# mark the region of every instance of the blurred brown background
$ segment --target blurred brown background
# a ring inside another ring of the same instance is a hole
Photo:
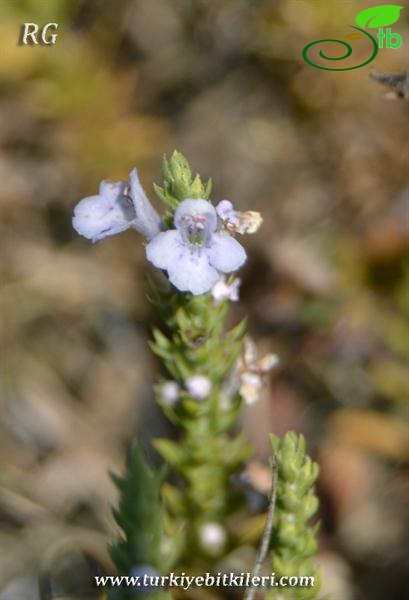
[[[242,300],[233,310],[235,319],[248,313],[250,331],[262,351],[276,351],[282,359],[261,402],[248,411],[243,423],[263,460],[267,451],[267,433],[295,429],[306,434],[310,450],[321,466],[319,491],[322,502],[321,564],[324,575],[323,595],[330,592],[332,600],[384,600],[404,598],[408,437],[407,429],[409,313],[408,208],[408,106],[369,77],[370,66],[343,73],[315,70],[301,59],[301,48],[314,39],[343,36],[359,11],[374,4],[367,1],[203,0],[16,0],[2,3],[0,10],[0,200],[1,222],[0,519],[0,600],[37,600],[36,573],[49,570],[58,553],[79,548],[104,564],[106,543],[114,533],[109,506],[116,497],[106,469],[122,469],[127,442],[138,429],[148,434],[166,426],[152,410],[151,386],[158,368],[147,347],[152,312],[145,299],[147,266],[140,238],[131,231],[93,246],[75,234],[70,224],[73,207],[80,198],[95,193],[100,179],[124,179],[136,165],[149,196],[153,199],[152,181],[161,182],[160,158],[177,148],[188,156],[194,170],[213,179],[213,200],[230,198],[238,209],[262,210],[265,224],[257,235],[245,240],[250,258],[242,274]],[[25,21],[60,23],[55,47],[18,46],[19,26]],[[380,71],[403,71],[407,57],[407,14],[391,28],[405,39],[400,50],[381,50],[373,64]],[[359,58],[365,58],[365,40],[352,42]]]

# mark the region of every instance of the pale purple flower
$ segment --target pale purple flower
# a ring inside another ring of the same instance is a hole
[[[198,533],[199,540],[202,547],[204,549],[211,554],[217,554],[222,551],[227,541],[227,537],[225,529],[219,524],[215,522],[208,522],[200,526]]]
[[[226,299],[234,302],[239,300],[239,289],[241,282],[240,278],[236,278],[229,284],[228,284],[224,275],[222,275],[213,287],[211,293],[216,303],[218,303]]]
[[[212,384],[210,380],[205,376],[199,375],[195,375],[187,379],[185,383],[188,393],[195,399],[199,400],[203,400],[208,397],[210,393],[212,388]]]
[[[203,199],[186,199],[179,204],[175,212],[174,221],[175,229],[162,232],[155,236],[146,247],[146,254],[149,261],[157,267],[167,271],[170,282],[181,291],[188,291],[195,295],[206,293],[211,289],[219,278],[220,273],[229,273],[237,270],[246,261],[246,255],[242,246],[232,237],[227,233],[218,230],[218,219],[216,211],[210,202]]]
[[[216,206],[216,210],[218,215],[223,221],[228,222],[235,226],[239,226],[239,217],[235,210],[231,201],[225,199],[219,202]]]
[[[149,240],[160,232],[160,217],[150,203],[139,181],[136,169],[130,173],[130,185],[125,182],[101,182],[98,195],[87,197],[83,199],[76,205],[72,222],[74,229],[81,235],[94,242],[132,228],[143,234]]]
[[[161,387],[161,393],[162,401],[167,405],[171,406],[175,404],[179,400],[180,394],[180,388],[177,382],[173,381],[166,381]]]

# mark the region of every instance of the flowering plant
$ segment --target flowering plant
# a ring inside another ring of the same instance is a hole
[[[243,404],[254,402],[259,395],[266,376],[277,363],[277,356],[270,354],[257,360],[254,345],[246,335],[244,320],[226,333],[224,323],[230,301],[237,301],[240,281],[234,274],[246,261],[246,251],[235,236],[256,232],[263,220],[256,211],[237,212],[230,201],[224,199],[215,206],[210,202],[211,182],[203,183],[198,175],[194,178],[184,156],[175,151],[170,159],[164,159],[164,185],[154,189],[167,210],[160,216],[151,204],[142,187],[135,169],[131,172],[129,182],[101,183],[99,194],[82,199],[74,210],[73,225],[79,234],[94,242],[129,229],[138,231],[146,240],[145,250],[148,261],[164,273],[168,281],[166,285],[150,282],[150,299],[158,311],[163,327],[153,330],[152,349],[163,363],[168,375],[155,386],[157,400],[164,413],[178,430],[178,440],[154,439],[153,445],[162,457],[167,471],[154,472],[149,468],[141,451],[137,446],[130,452],[127,471],[123,477],[113,476],[121,496],[119,506],[113,513],[123,535],[111,549],[111,555],[119,572],[123,574],[149,572],[166,573],[169,569],[210,570],[242,544],[239,521],[248,510],[249,494],[242,477],[252,449],[237,428]],[[286,474],[293,464],[303,459],[296,447],[287,444],[280,465]],[[301,502],[297,515],[303,517],[300,535],[313,511],[310,502],[308,511]],[[138,590],[115,590],[111,596],[117,598],[136,597]],[[288,496],[288,490],[279,480],[272,497],[281,505],[280,486]],[[300,488],[303,495],[312,487],[315,477],[310,477]],[[154,598],[171,598],[168,592],[155,590]],[[302,572],[304,559],[299,557],[298,563]],[[284,547],[280,534],[276,540]],[[293,518],[288,513],[280,520]],[[280,447],[276,444],[276,453],[280,456]]]
[[[74,211],[73,225],[77,232],[94,242],[132,228],[142,234],[149,242],[146,247],[146,258],[155,266],[167,272],[169,280],[177,290],[197,295],[209,292],[218,281],[221,274],[234,272],[243,265],[246,259],[246,254],[242,246],[231,235],[234,231],[245,232],[240,226],[240,215],[234,211],[231,202],[224,200],[215,208],[206,198],[210,190],[210,185],[205,189],[200,189],[201,184],[196,186],[203,197],[194,197],[194,183],[189,191],[191,196],[175,204],[170,195],[168,202],[174,209],[167,219],[162,221],[148,199],[139,181],[136,169],[131,172],[129,184],[125,182],[110,183],[103,181],[100,186],[99,194],[85,198],[79,202]],[[169,169],[178,162],[183,164],[183,157],[175,153],[169,165]],[[173,221],[173,228],[165,226],[169,219]],[[167,197],[163,191],[161,197]]]

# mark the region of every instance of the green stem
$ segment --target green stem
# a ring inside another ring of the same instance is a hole
[[[167,335],[155,333],[154,351],[162,358],[167,369],[183,389],[188,378],[197,375],[204,375],[210,379],[212,387],[209,397],[200,401],[193,398],[184,390],[178,405],[173,407],[163,406],[167,416],[180,428],[182,435],[177,443],[166,440],[156,440],[155,446],[164,458],[182,478],[183,485],[181,490],[167,488],[168,496],[172,496],[171,509],[175,517],[185,522],[186,532],[184,559],[185,564],[193,557],[207,556],[198,537],[200,526],[207,522],[224,523],[227,515],[237,506],[238,494],[232,489],[231,475],[243,467],[244,462],[248,455],[248,448],[242,436],[230,437],[228,432],[237,420],[241,407],[241,399],[236,395],[230,398],[230,406],[225,406],[222,401],[224,380],[241,353],[244,330],[244,324],[239,325],[227,334],[223,334],[224,318],[227,305],[215,306],[212,296],[188,297],[170,292],[167,304],[162,294],[156,290],[156,300],[162,307],[178,298],[176,311],[165,321],[168,325]],[[157,396],[160,402],[160,389]]]

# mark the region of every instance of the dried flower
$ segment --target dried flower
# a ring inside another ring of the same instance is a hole
[[[222,221],[225,230],[232,234],[236,233],[243,234],[251,234],[257,232],[262,223],[263,220],[259,212],[253,211],[244,211],[246,212],[235,211],[232,203],[227,200],[222,200],[216,207],[217,213]]]
[[[226,233],[217,231],[218,221],[216,211],[210,202],[203,199],[186,199],[179,204],[175,212],[174,221],[175,229],[162,232],[155,236],[146,247],[146,253],[148,260],[158,268],[166,270],[172,284],[181,291],[189,291],[195,295],[206,293],[212,288],[218,279],[220,273],[229,273],[238,269],[246,261],[246,255],[244,249],[236,240]]]
[[[252,404],[257,400],[264,385],[265,379],[268,372],[278,364],[279,360],[277,355],[273,354],[267,354],[261,359],[257,360],[256,355],[256,348],[254,343],[248,337],[245,341],[244,352],[242,357],[239,361],[237,368],[237,373],[239,380],[239,393],[247,404]]]

